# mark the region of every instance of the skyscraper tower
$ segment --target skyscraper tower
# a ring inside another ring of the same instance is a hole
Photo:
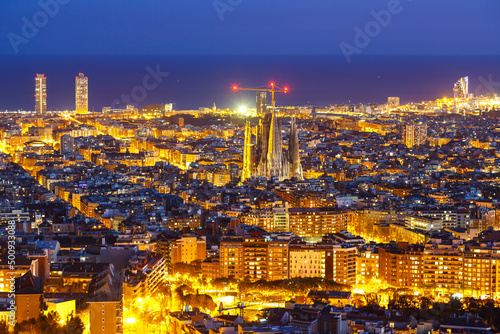
[[[458,112],[457,107],[457,100],[461,101],[466,100],[469,98],[468,87],[468,76],[459,79],[454,85],[453,91],[454,93],[454,112]],[[464,111],[464,116],[465,114],[465,109]]]
[[[242,184],[244,181],[252,176],[253,165],[252,138],[252,129],[250,125],[250,121],[246,121],[245,130],[245,135],[243,153],[243,168],[242,173],[241,180]]]
[[[266,113],[267,109],[267,92],[257,92],[256,95],[256,109],[257,115],[263,115]]]
[[[75,112],[79,114],[88,114],[88,79],[83,73],[79,73],[79,75],[75,79]]]
[[[459,79],[454,85],[453,91],[454,93],[454,98],[456,99],[463,100],[468,99],[469,95],[468,90],[468,76]]]
[[[38,74],[35,78],[35,112],[38,114],[45,114],[47,111],[47,104],[46,81],[46,77],[42,74]]]

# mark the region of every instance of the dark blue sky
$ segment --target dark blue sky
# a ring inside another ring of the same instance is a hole
[[[49,17],[45,25],[40,2],[49,3],[58,0],[2,0],[0,4],[0,54],[15,54],[15,48],[9,40],[18,37],[26,38],[17,44],[18,54],[68,54],[73,55],[94,54],[341,54],[339,44],[343,42],[354,45],[355,27],[365,28],[366,24],[373,20],[371,12],[386,9],[393,0],[173,0],[64,0],[53,17]],[[368,45],[362,48],[363,54],[445,54],[487,54],[500,55],[500,0],[400,0],[399,13],[392,15],[390,24],[376,32]],[[32,23],[36,19],[41,27],[33,35],[23,36],[23,17]],[[232,10],[223,12],[221,19],[213,3],[230,4]]]

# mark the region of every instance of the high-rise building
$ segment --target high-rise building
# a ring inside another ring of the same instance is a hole
[[[75,109],[76,113],[80,114],[84,114],[88,113],[88,79],[83,73],[79,73],[79,74],[75,79]]]
[[[35,110],[37,114],[45,114],[47,111],[47,102],[46,81],[46,77],[42,74],[38,74],[35,78],[35,102],[36,100]]]
[[[257,115],[262,115],[266,114],[267,110],[267,92],[257,92],[256,95],[256,107]]]
[[[427,139],[427,124],[416,124],[410,123],[412,124],[406,124],[402,126],[402,139],[404,144],[409,148],[423,144],[424,144]]]
[[[469,97],[468,88],[468,78],[467,76],[459,79],[454,85],[453,91],[454,93],[454,98],[460,100],[464,100],[468,98]]]
[[[388,97],[388,101],[387,104],[389,108],[395,108],[399,106],[400,104],[400,98],[398,97]]]

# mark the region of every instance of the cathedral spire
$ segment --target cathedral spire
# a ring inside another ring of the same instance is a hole
[[[246,121],[245,130],[245,135],[243,153],[243,169],[241,179],[242,184],[244,181],[252,176],[253,163],[252,144],[252,129],[250,125],[250,121]]]

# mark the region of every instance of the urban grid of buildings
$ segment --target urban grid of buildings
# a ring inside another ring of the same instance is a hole
[[[0,114],[0,216],[2,236],[8,236],[9,222],[15,224],[15,267],[8,263],[7,238],[2,238],[0,270],[0,320],[9,321],[9,293],[14,285],[16,322],[20,325],[42,313],[57,312],[63,323],[73,315],[81,317],[86,332],[93,333],[371,333],[492,333],[492,326],[476,314],[426,321],[400,311],[402,297],[423,307],[425,301],[440,303],[463,299],[500,300],[500,150],[499,97],[469,95],[467,76],[453,85],[453,98],[402,105],[398,97],[389,97],[385,104],[284,107],[267,104],[267,92],[257,92],[255,109],[244,115],[228,109],[173,110],[173,103],[121,109],[106,107],[96,113],[89,109],[88,78],[81,72],[75,79],[75,111],[51,112],[47,105],[47,80],[43,73],[35,76],[35,112],[7,112]]]

